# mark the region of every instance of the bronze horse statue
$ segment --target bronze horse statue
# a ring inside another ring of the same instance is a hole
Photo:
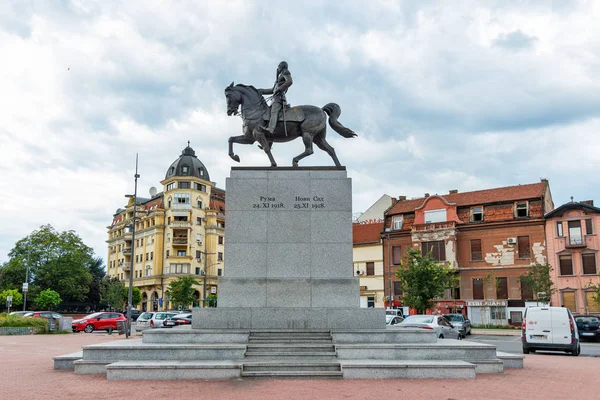
[[[285,123],[280,119],[272,136],[257,128],[267,124],[269,116],[269,107],[261,94],[255,87],[239,84],[234,86],[233,81],[225,90],[228,116],[238,115],[238,109],[241,105],[241,114],[243,122],[243,135],[229,137],[229,155],[234,161],[240,162],[239,156],[233,152],[233,143],[252,144],[256,141],[269,157],[272,168],[277,166],[271,152],[271,147],[274,142],[287,142],[301,137],[305,146],[305,151],[293,158],[293,166],[297,167],[299,161],[313,153],[313,143],[330,155],[336,166],[341,166],[333,148],[326,140],[326,128],[327,116],[329,116],[329,124],[337,133],[346,138],[351,138],[357,136],[351,129],[345,127],[338,121],[341,111],[340,106],[334,103],[329,103],[322,108],[306,105],[284,109]]]

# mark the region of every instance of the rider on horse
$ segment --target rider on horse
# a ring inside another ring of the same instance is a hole
[[[286,61],[281,61],[278,66],[276,74],[276,79],[272,89],[257,89],[261,94],[266,95],[273,94],[273,99],[271,108],[269,124],[266,128],[261,126],[260,129],[269,134],[273,134],[277,123],[280,110],[287,105],[285,95],[288,89],[293,83],[290,71],[288,69],[288,65]]]

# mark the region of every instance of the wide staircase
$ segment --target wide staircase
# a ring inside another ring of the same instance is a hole
[[[295,379],[304,378],[335,379],[342,379],[342,373],[340,364],[336,357],[335,347],[332,342],[332,337],[330,331],[296,331],[292,330],[280,331],[252,331],[249,336],[247,348],[241,374],[244,378],[291,378]]]

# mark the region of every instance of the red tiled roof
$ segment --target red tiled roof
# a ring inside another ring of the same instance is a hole
[[[441,195],[448,203],[454,203],[458,206],[481,205],[490,203],[521,200],[539,198],[543,196],[546,186],[545,181],[540,183],[520,185],[468,192]],[[411,212],[422,205],[426,199],[424,197],[418,199],[399,201],[385,214],[390,215]]]
[[[375,223],[371,224],[352,224],[353,232],[353,244],[365,243],[369,243],[378,242],[380,239],[380,234],[383,230],[383,223]]]

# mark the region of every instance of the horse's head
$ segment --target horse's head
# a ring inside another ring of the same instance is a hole
[[[224,90],[225,94],[227,103],[227,115],[229,116],[238,114],[238,109],[241,103],[243,98],[241,93],[234,87],[234,83],[233,82]]]

